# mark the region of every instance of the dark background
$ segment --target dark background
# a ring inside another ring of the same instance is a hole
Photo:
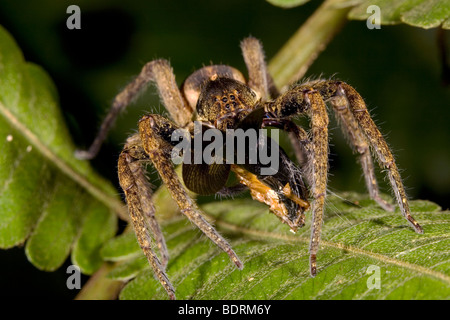
[[[158,58],[170,59],[179,83],[193,71],[210,62],[232,65],[246,72],[238,43],[249,34],[262,40],[268,61],[322,2],[314,1],[303,6],[288,10],[275,7],[262,0],[170,1],[28,1],[0,1],[0,22],[14,37],[23,51],[26,60],[41,65],[52,77],[59,91],[61,107],[74,140],[81,147],[87,147],[93,139],[100,123],[116,93],[132,79],[146,62]],[[446,209],[450,207],[450,131],[448,123],[450,111],[450,89],[441,83],[442,66],[436,39],[436,29],[425,30],[404,25],[384,26],[379,30],[368,30],[365,21],[352,21],[336,36],[307,72],[306,77],[318,76],[339,78],[353,85],[365,99],[373,115],[393,150],[410,198],[432,200]],[[72,298],[76,293],[67,289],[65,272],[68,262],[55,273],[40,272],[28,263],[21,247],[6,251],[0,251],[0,285],[2,295],[55,298]],[[116,160],[126,136],[136,130],[139,118],[147,111],[156,112],[164,109],[151,89],[121,116],[93,164],[99,172],[117,185]],[[360,168],[333,120],[329,190],[335,192],[351,190],[365,193],[364,183]],[[81,9],[81,30],[68,30],[66,26],[67,6],[77,4]],[[380,174],[380,182],[384,192],[389,193],[389,189]]]

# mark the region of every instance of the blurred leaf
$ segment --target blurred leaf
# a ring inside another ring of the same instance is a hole
[[[183,217],[174,217],[164,223],[163,229],[171,255],[167,270],[170,278],[175,286],[177,299],[450,299],[450,230],[450,213],[431,202],[418,200],[410,202],[414,216],[424,228],[425,235],[416,234],[408,225],[398,210],[392,213],[383,210],[365,196],[347,193],[343,195],[345,201],[335,197],[328,198],[320,251],[318,255],[318,275],[314,278],[309,277],[309,262],[308,249],[310,230],[309,218],[307,225],[294,235],[273,215],[268,213],[267,207],[249,199],[241,199],[209,203],[201,206],[206,215],[231,242],[233,247],[244,263],[244,270],[238,271],[226,256]],[[111,240],[106,245],[114,261],[122,260],[109,274],[111,279],[130,280],[120,294],[120,299],[167,299],[166,293],[154,276],[144,257],[135,246],[131,246],[131,234]],[[380,271],[381,289],[369,289],[367,284],[373,274],[372,267]],[[128,249],[119,249],[120,242]]]
[[[380,7],[381,17],[381,24],[384,25],[405,23],[416,27],[427,28],[425,29],[439,27],[442,23],[444,28],[449,29],[448,22],[450,18],[450,0],[363,0],[349,12],[349,19],[364,20],[371,16],[372,12],[367,12],[369,6],[374,5]]]
[[[311,0],[265,0],[268,2],[273,5],[285,8],[290,8],[298,6],[310,1]]]
[[[137,242],[136,235],[132,232],[128,232],[120,235],[110,240],[102,247],[101,251],[101,255],[104,260],[111,261],[120,261],[137,256],[142,252]]]
[[[381,25],[387,25],[403,23],[413,26],[427,29],[441,26],[445,29],[450,29],[450,0],[328,0],[329,4],[338,8],[342,8],[348,6],[355,6],[348,14],[348,19],[359,20],[365,20],[371,16],[374,12],[368,8],[372,6],[379,6],[381,15]],[[304,4],[310,0],[265,0],[274,5],[285,8],[295,7]]]
[[[60,112],[56,90],[50,78],[40,67],[25,61],[20,50],[10,35],[0,26],[0,147],[2,151],[0,157],[0,248],[8,248],[26,243],[26,254],[31,263],[40,269],[49,271],[57,269],[66,259],[72,250],[72,262],[77,264],[84,273],[93,273],[102,263],[99,253],[101,245],[115,234],[117,226],[117,214],[123,214],[124,207],[111,184],[94,173],[88,162],[76,160],[73,156],[75,148]]]

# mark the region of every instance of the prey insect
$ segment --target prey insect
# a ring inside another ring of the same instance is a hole
[[[411,215],[405,190],[393,156],[381,133],[370,116],[363,99],[353,87],[341,81],[319,79],[294,86],[285,92],[279,93],[268,72],[261,43],[254,38],[245,38],[240,45],[248,71],[248,80],[235,68],[224,65],[213,65],[204,67],[190,75],[179,89],[169,63],[165,60],[155,60],[146,64],[139,75],[118,94],[93,143],[88,151],[79,151],[77,156],[88,160],[96,155],[115,118],[150,82],[155,83],[162,101],[172,119],[156,114],[144,115],[139,122],[139,132],[129,137],[118,159],[118,174],[120,184],[125,194],[128,209],[138,241],[154,272],[171,299],[175,299],[175,290],[165,271],[169,256],[162,232],[156,220],[151,188],[142,165],[151,162],[156,169],[182,213],[221,249],[226,253],[238,269],[244,266],[230,245],[203,216],[195,201],[190,197],[186,188],[198,194],[220,194],[224,196],[234,195],[248,189],[253,198],[268,205],[271,211],[294,232],[305,224],[305,212],[311,212],[310,265],[310,275],[315,276],[317,272],[316,258],[319,247],[327,186],[329,141],[327,103],[336,116],[353,149],[358,155],[369,194],[385,210],[392,211],[394,206],[381,198],[375,175],[372,154],[386,172],[401,213],[416,232],[423,233],[422,228]],[[247,129],[276,128],[287,131],[292,138],[298,161],[298,166],[279,148],[279,170],[271,175],[261,175],[262,164],[246,163],[237,164],[221,163],[211,163],[183,164],[182,171],[183,185],[176,173],[170,157],[174,144],[171,138],[174,131],[183,127],[192,133],[193,120],[198,121],[207,128],[215,128],[224,133],[227,129],[243,128]],[[309,131],[301,127],[292,120],[300,116],[308,116],[310,125]],[[230,186],[225,185],[232,171],[238,179],[238,184]]]

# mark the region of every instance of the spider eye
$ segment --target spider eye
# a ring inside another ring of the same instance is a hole
[[[230,98],[233,102],[235,100],[235,96],[234,95],[230,95]]]
[[[226,97],[223,97],[222,100],[225,104],[228,100]]]
[[[226,110],[230,110],[230,104],[226,104],[225,107]]]

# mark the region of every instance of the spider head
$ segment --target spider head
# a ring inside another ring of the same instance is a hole
[[[215,74],[203,85],[197,104],[197,113],[199,120],[211,122],[214,126],[220,130],[231,129],[235,128],[237,124],[249,114],[257,104],[258,100],[256,93],[250,88],[240,81],[226,77],[219,77]]]

